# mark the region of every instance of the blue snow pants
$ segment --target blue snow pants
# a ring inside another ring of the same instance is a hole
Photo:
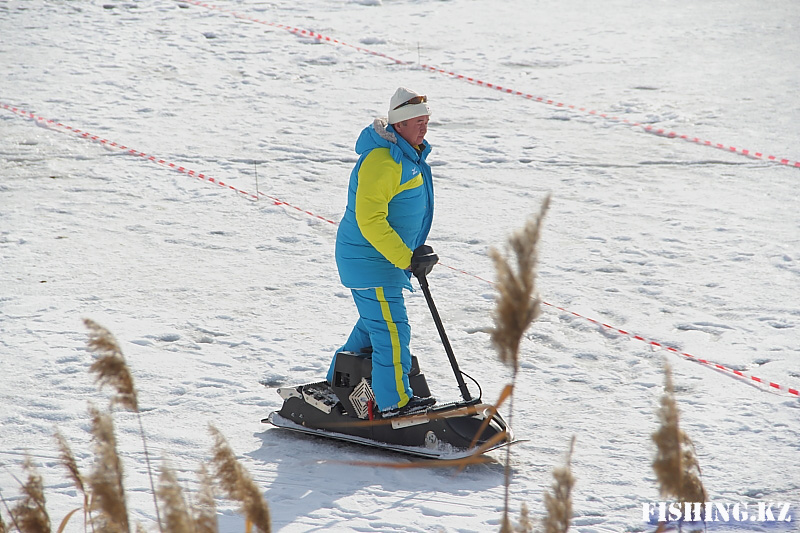
[[[380,287],[367,289],[355,289],[351,290],[360,317],[345,344],[339,351],[362,352],[364,348],[372,347],[372,387],[378,408],[382,410],[396,406],[403,407],[413,395],[408,378],[411,367],[411,357],[409,346],[411,333],[401,287]],[[327,375],[328,382],[332,384],[335,361],[335,355]]]

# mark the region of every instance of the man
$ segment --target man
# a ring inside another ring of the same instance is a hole
[[[431,170],[426,160],[431,148],[425,139],[430,113],[426,97],[401,86],[391,97],[388,118],[378,118],[361,132],[354,148],[360,157],[351,173],[346,211],[338,230],[336,242],[336,260],[341,282],[350,289],[360,316],[341,352],[372,353],[372,387],[378,408],[387,416],[434,404],[435,399],[415,397],[407,379],[412,365],[409,345],[411,333],[402,292],[404,288],[412,291],[410,280],[412,270],[419,268],[421,256],[432,256],[432,249],[424,244],[431,227],[434,197]],[[332,384],[335,355],[326,379]]]

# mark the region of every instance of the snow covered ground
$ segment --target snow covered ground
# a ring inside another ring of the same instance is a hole
[[[548,305],[524,342],[513,429],[525,441],[514,448],[513,508],[526,501],[536,517],[543,515],[542,495],[574,434],[574,532],[652,531],[642,520],[642,503],[659,499],[651,465],[664,358],[674,367],[683,430],[693,437],[711,500],[731,502],[792,501],[795,521],[777,528],[755,523],[712,527],[717,531],[797,531],[800,520],[800,400],[787,392],[771,393],[618,332],[618,328],[794,389],[800,388],[800,169],[645,132],[639,127],[506,94],[417,67],[417,61],[516,90],[735,147],[799,161],[800,4],[792,0],[633,1],[316,0],[220,1],[219,10],[167,0],[117,1],[15,0],[0,2],[0,104],[17,107],[231,184],[242,191],[265,193],[330,220],[341,217],[356,136],[385,106],[400,84],[429,95],[437,212],[430,241],[444,262],[429,279],[462,369],[480,379],[485,400],[493,401],[510,378],[489,345],[493,291],[493,269],[486,250],[501,243],[553,193],[542,244],[540,290]],[[86,402],[106,403],[91,380],[83,318],[92,318],[116,334],[134,374],[151,451],[179,471],[181,482],[194,491],[196,468],[210,456],[209,421],[221,429],[266,494],[276,531],[495,531],[503,503],[502,468],[498,462],[463,471],[354,468],[330,460],[408,461],[402,457],[285,433],[259,422],[281,402],[271,387],[319,379],[356,318],[348,291],[339,285],[333,258],[335,225],[262,197],[259,201],[0,107],[0,491],[13,503],[25,453],[31,455],[46,480],[48,507],[57,521],[81,503],[58,461],[52,432],[62,430],[87,471],[91,465]],[[414,335],[412,345],[433,390],[442,401],[459,396],[420,291],[407,297]],[[122,412],[116,419],[132,516],[152,528],[154,513],[136,419]],[[306,29],[397,58],[408,65],[271,26],[267,22]],[[221,532],[245,531],[233,502],[219,502]],[[572,312],[615,326],[600,328]]]

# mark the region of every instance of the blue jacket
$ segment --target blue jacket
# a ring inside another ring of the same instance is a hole
[[[341,281],[347,288],[398,287],[411,288],[409,267],[413,250],[425,243],[432,223],[434,198],[431,170],[425,160],[431,149],[426,140],[420,153],[396,133],[391,125],[387,125],[385,119],[376,119],[374,123],[363,130],[356,143],[355,150],[360,156],[350,176],[347,207],[338,229],[336,243],[336,261]]]

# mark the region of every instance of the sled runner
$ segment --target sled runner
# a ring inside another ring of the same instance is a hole
[[[454,372],[463,401],[402,411],[391,417],[378,411],[370,385],[372,364],[370,354],[339,352],[336,357],[332,384],[326,381],[276,390],[285,401],[280,409],[261,421],[278,427],[309,434],[386,449],[421,457],[444,459],[458,459],[477,453],[482,453],[513,443],[513,437],[511,429],[493,407],[482,403],[480,396],[473,398],[466,385],[432,298],[425,273],[414,273],[419,281]],[[417,358],[412,355],[412,368],[409,374],[409,383],[416,397],[429,398],[431,394],[424,376],[420,371]]]

